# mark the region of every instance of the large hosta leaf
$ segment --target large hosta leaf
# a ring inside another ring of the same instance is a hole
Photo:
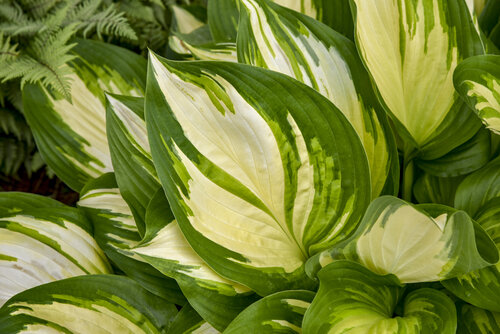
[[[403,283],[428,282],[453,277],[494,264],[498,261],[499,255],[494,243],[482,229],[476,225],[465,212],[442,206],[434,205],[420,206],[416,207],[395,197],[384,196],[372,201],[357,231],[344,245],[323,254],[318,254],[317,259],[311,259],[310,266],[311,270],[318,263],[323,266],[335,259],[344,257],[350,260],[356,261],[378,274],[393,274]]]
[[[79,275],[109,273],[111,269],[104,254],[91,235],[91,225],[77,209],[68,207],[57,207],[53,206],[48,208],[28,208],[0,218],[0,305],[15,294],[38,285]]]
[[[239,64],[216,62],[169,62],[151,54],[150,59],[146,105],[146,118],[154,162],[180,228],[193,249],[219,274],[248,286],[262,295],[285,289],[312,288],[313,284],[305,275],[304,262],[309,256],[346,238],[356,227],[370,197],[369,170],[363,147],[349,122],[333,104],[312,89],[282,74]]]
[[[87,215],[94,225],[94,237],[111,261],[122,271],[153,293],[179,305],[183,305],[186,301],[175,281],[166,277],[136,254],[132,250],[142,239],[127,203],[123,199],[112,174],[106,174],[88,183],[82,191],[80,200],[77,204]]]
[[[106,121],[107,133],[116,180],[121,194],[132,210],[139,233],[144,236],[146,207],[160,186],[159,180],[152,160],[144,117],[144,98],[132,97],[107,94],[107,112]]]
[[[457,315],[455,307],[451,299],[441,292],[433,289],[424,288],[413,291],[407,295],[403,295],[404,290],[393,276],[380,276],[373,273],[358,264],[346,261],[336,261],[319,271],[320,287],[318,293],[304,316],[304,333],[311,333],[320,334],[324,333],[339,334],[371,333],[376,334],[417,334],[421,333],[432,334],[451,334],[456,332]],[[397,308],[398,302],[402,306]]]
[[[8,215],[19,212],[29,209],[34,209],[54,207],[66,207],[63,203],[48,197],[34,194],[30,193],[18,192],[0,192],[0,208],[5,210],[5,215]]]
[[[295,291],[286,291],[280,292],[267,296],[251,305],[240,314],[228,327],[224,332],[225,334],[254,333],[297,333],[302,334],[302,323],[304,314],[315,296],[314,292],[297,290]]]
[[[142,95],[145,87],[145,62],[143,58],[128,50],[104,43],[88,40],[78,40],[72,51],[77,57],[69,64],[74,72],[71,77],[71,101],[38,85],[26,85],[23,91],[24,113],[36,140],[37,146],[46,162],[57,175],[74,190],[79,191],[88,180],[113,170],[106,134],[105,115],[105,91],[113,93],[131,95]]]
[[[454,75],[454,82],[457,90],[465,100],[470,107],[476,112],[488,129],[500,135],[500,55],[485,55],[470,58],[462,62],[457,68]]]
[[[103,275],[90,275],[67,279],[43,285],[23,292],[10,299],[0,310],[0,330],[1,334],[26,333],[81,333],[104,334],[108,333],[133,334],[158,334],[166,332],[177,311],[174,305],[150,293],[131,279],[123,276]]]
[[[433,143],[434,156],[440,156],[469,139],[479,129],[477,124],[467,128],[458,126],[458,120],[468,113],[454,89],[452,75],[458,63],[470,56],[484,53],[482,44],[465,1],[461,0],[385,0],[378,1],[366,0],[353,0],[353,9],[356,19],[356,41],[361,55],[387,109],[391,113],[401,135],[407,140],[408,144],[424,149]],[[441,137],[453,134],[453,141]]]
[[[215,272],[202,260],[185,239],[177,223],[174,219],[165,196],[161,189],[153,198],[148,208],[147,215],[147,227],[146,240],[135,248],[134,252],[147,261],[165,275],[176,280],[191,305],[209,324],[222,331],[242,310],[256,300],[257,296],[247,287],[223,278]]]
[[[384,112],[377,100],[372,88],[368,74],[365,70],[356,50],[354,43],[325,25],[308,17],[273,4],[265,0],[243,0],[238,37],[237,44],[239,61],[245,63],[271,69],[288,75],[310,86],[332,101],[344,114],[354,127],[362,142],[368,157],[371,173],[373,199],[382,193],[397,194],[399,174],[396,146]]]

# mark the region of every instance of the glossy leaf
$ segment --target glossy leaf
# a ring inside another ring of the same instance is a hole
[[[353,10],[356,20],[356,41],[360,54],[376,85],[387,110],[391,114],[400,135],[404,137],[408,144],[425,151],[427,145],[435,144],[433,155],[439,157],[472,137],[479,127],[475,125],[467,128],[458,127],[456,118],[463,118],[462,102],[457,95],[453,86],[452,75],[458,63],[467,57],[484,53],[483,46],[465,1],[443,0],[384,0],[380,1],[362,0],[353,0]],[[445,137],[453,135],[453,142],[441,137],[443,133]]]
[[[485,55],[470,58],[461,63],[457,68],[454,75],[454,82],[457,90],[468,104],[476,113],[481,119],[485,126],[496,134],[500,134],[500,55]]]
[[[343,333],[347,334],[362,333],[408,334],[412,333],[447,334],[455,333],[457,320],[456,310],[452,300],[443,293],[433,289],[426,288],[418,289],[404,296],[404,289],[398,285],[394,276],[379,276],[358,264],[346,261],[336,261],[319,271],[320,289],[304,317],[303,333]],[[401,304],[401,309],[397,308],[397,304]]]
[[[103,275],[91,275],[72,278],[39,286],[19,294],[10,299],[0,310],[0,332],[4,334],[36,332],[51,333],[81,333],[104,334],[109,333],[138,334],[145,333],[150,334],[165,333],[177,312],[175,306],[150,293],[131,279],[123,276]]]
[[[238,49],[238,58],[240,62],[271,69],[288,75],[310,86],[334,103],[353,125],[364,146],[370,167],[372,184],[372,197],[376,198],[382,193],[396,195],[399,178],[399,168],[395,143],[383,109],[378,102],[371,85],[369,77],[359,57],[354,43],[325,25],[310,18],[272,4],[265,0],[243,0],[237,45]]]
[[[188,303],[181,309],[173,321],[171,325],[167,334],[216,334],[220,333],[203,319]]]
[[[45,161],[56,174],[60,178],[74,190],[79,192],[87,181],[112,170],[111,159],[106,135],[105,114],[105,100],[104,91],[114,93],[139,96],[143,94],[145,87],[145,62],[143,58],[123,48],[91,40],[78,40],[72,51],[77,58],[69,64],[74,72],[71,76],[71,101],[38,85],[26,85],[23,90],[24,113],[42,156]]]
[[[357,135],[347,120],[333,104],[312,89],[282,74],[244,65],[219,62],[173,62],[151,55],[150,59],[146,105],[146,116],[154,162],[169,201],[180,228],[191,246],[217,273],[249,287],[262,295],[285,289],[309,289],[315,286],[305,275],[304,262],[309,256],[342,240],[355,229],[370,197],[369,173],[365,153]]]

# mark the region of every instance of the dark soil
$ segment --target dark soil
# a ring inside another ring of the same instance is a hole
[[[79,194],[73,191],[64,184],[60,179],[55,176],[50,177],[47,173],[46,168],[41,168],[36,172],[29,175],[24,168],[21,168],[15,176],[7,176],[0,173],[0,191],[14,191],[34,193],[52,198],[68,205],[73,206],[78,201]]]

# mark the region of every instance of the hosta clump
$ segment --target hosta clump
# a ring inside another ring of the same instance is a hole
[[[499,289],[500,176],[496,122],[500,108],[496,56],[484,54],[491,44],[481,32],[480,4],[471,1],[403,0],[362,1],[303,1],[300,6],[290,1],[246,0],[210,0],[207,10],[207,23],[189,7],[175,7],[176,32],[168,42],[176,52],[196,61],[173,61],[151,52],[147,61],[122,49],[78,40],[77,59],[71,65],[77,74],[71,103],[48,90],[28,85],[24,93],[28,118],[43,156],[51,167],[81,195],[77,208],[64,208],[81,218],[89,245],[108,257],[107,275],[87,275],[41,285],[14,296],[0,310],[2,333],[51,328],[68,332],[106,331],[168,333],[495,333],[500,325]],[[17,193],[0,198],[0,213],[11,231],[15,216],[32,217],[41,229],[50,212],[59,229],[78,229],[59,220],[68,215],[54,203],[26,197],[29,206],[16,208]],[[343,13],[348,8],[354,16],[331,22],[333,8]],[[18,247],[15,243],[0,238],[0,250]],[[59,234],[42,239],[57,249]],[[82,318],[75,324],[65,316],[77,310]],[[50,273],[50,267],[38,266],[39,277]],[[74,258],[73,263],[86,264],[86,258]],[[44,120],[39,109],[51,116]],[[179,313],[172,304],[182,306]]]

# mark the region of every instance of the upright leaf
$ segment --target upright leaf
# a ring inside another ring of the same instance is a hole
[[[285,289],[311,288],[315,285],[305,275],[304,262],[311,255],[344,239],[355,229],[368,202],[371,193],[366,155],[357,135],[348,121],[332,103],[310,88],[282,74],[239,64],[216,62],[170,62],[151,54],[150,58],[146,104],[146,118],[154,162],[169,201],[180,228],[189,243],[202,259],[219,274],[249,287],[262,295]]]
[[[382,193],[396,195],[398,186],[399,174],[396,146],[384,112],[377,100],[372,88],[369,77],[358,55],[355,45],[348,39],[317,21],[273,4],[266,0],[243,0],[237,45],[239,61],[245,63],[266,68],[286,74],[312,87],[333,102],[343,113],[354,127],[362,142],[368,158],[372,183],[372,195],[374,199]]]
[[[454,78],[455,87],[470,107],[475,111],[487,128],[497,134],[500,134],[500,55],[485,55],[470,58],[462,62],[455,71]]]
[[[107,133],[116,180],[121,194],[133,213],[139,234],[144,235],[145,225],[145,215],[147,206],[156,192],[161,186],[152,160],[144,117],[144,98],[113,95],[107,94],[107,110],[106,123]]]
[[[0,332],[6,334],[26,332],[55,333],[84,333],[101,334],[112,333],[135,334],[156,334],[165,333],[177,312],[175,306],[152,294],[131,279],[123,276],[103,275],[90,275],[72,278],[39,286],[19,294],[10,299],[0,310]]]
[[[464,0],[353,0],[353,11],[356,18],[356,40],[359,51],[386,107],[392,116],[400,134],[405,137],[408,144],[425,151],[427,146],[433,144],[434,156],[439,157],[469,139],[479,128],[478,124],[463,129],[458,126],[458,120],[468,113],[454,90],[452,76],[457,64],[467,57],[484,53],[483,46],[466,4]],[[453,140],[449,140],[447,136],[452,136]]]
[[[39,85],[26,85],[23,92],[24,113],[43,158],[59,177],[73,189],[79,191],[87,181],[112,170],[111,159],[106,135],[105,114],[105,91],[113,93],[131,95],[142,95],[145,88],[145,62],[143,58],[125,49],[108,44],[89,40],[78,40],[76,45],[72,50],[76,57],[70,64],[73,71],[71,89],[71,101],[56,93],[43,88]]]

